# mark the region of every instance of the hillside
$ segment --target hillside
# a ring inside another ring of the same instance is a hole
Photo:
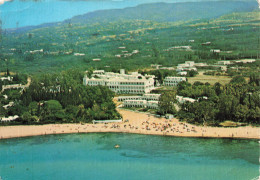
[[[160,22],[167,22],[182,21],[198,19],[208,19],[217,17],[226,14],[233,12],[253,11],[257,6],[257,2],[234,2],[220,1],[218,2],[199,2],[179,3],[161,3],[145,4],[137,6],[137,7],[121,9],[109,10],[105,10],[88,13],[84,15],[77,16],[65,21],[65,22],[76,23],[85,23],[104,22],[108,22],[122,20],[136,20],[134,19],[143,20],[150,20]]]
[[[249,12],[257,9],[258,5],[256,1],[218,1],[214,2],[206,2],[172,3],[156,3],[137,5],[139,6],[120,9],[100,10],[73,17],[62,22],[54,22],[46,23],[41,25],[35,26],[22,27],[18,29],[9,29],[8,32],[25,32],[31,30],[40,28],[57,26],[61,24],[81,23],[85,24],[114,22],[122,20],[147,20],[159,22],[171,22],[193,20],[209,19],[219,17],[223,15],[235,12]]]
[[[94,23],[61,23],[54,26],[34,29],[24,33],[6,33],[2,37],[0,56],[0,71],[4,71],[8,68],[12,71],[32,73],[58,72],[72,68],[77,68],[80,70],[85,70],[91,67],[99,69],[116,70],[120,68],[124,68],[128,70],[134,70],[148,67],[152,64],[161,64],[164,66],[173,66],[188,60],[199,62],[207,62],[211,63],[221,60],[247,58],[252,58],[259,59],[259,51],[260,11],[254,11],[252,12],[234,12],[215,18],[208,20],[192,20],[169,22],[161,22],[149,20],[120,20],[102,23],[98,22]],[[181,49],[173,49],[177,46],[190,46],[189,50]],[[220,49],[221,53],[214,53],[210,51],[212,49]],[[208,45],[201,45],[206,42],[212,42]],[[92,60],[98,59],[99,61]]]

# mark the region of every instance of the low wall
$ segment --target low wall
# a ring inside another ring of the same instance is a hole
[[[94,123],[92,124],[99,123],[109,123],[118,122],[122,122],[122,119],[117,119],[119,120],[95,120],[91,121]]]

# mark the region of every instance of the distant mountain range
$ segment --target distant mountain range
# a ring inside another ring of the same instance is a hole
[[[101,10],[80,15],[64,21],[57,23],[51,23],[43,24],[38,26],[34,26],[19,28],[18,31],[26,31],[43,27],[56,26],[59,24],[72,23],[94,23],[99,22],[99,23],[116,21],[121,20],[133,20],[137,19],[142,20],[149,20],[161,22],[166,22],[183,21],[201,19],[209,19],[218,17],[227,14],[234,12],[247,12],[252,11],[258,9],[258,5],[256,1],[251,1],[247,2],[243,1],[217,1],[215,2],[196,2],[174,3],[160,3],[144,4],[132,7],[121,9]]]
[[[89,23],[107,21],[114,21],[124,19],[128,19],[132,20],[135,19],[146,20],[150,20],[162,22],[170,22],[183,20],[184,21],[194,19],[207,19],[217,17],[228,13],[246,11],[251,11],[257,8],[257,2],[229,2],[221,1],[219,2],[206,2],[172,3],[163,3],[145,4],[134,7],[122,9],[110,10],[102,10],[89,13],[82,15],[76,16],[64,22],[79,23]]]

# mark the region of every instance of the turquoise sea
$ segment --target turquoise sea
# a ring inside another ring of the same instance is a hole
[[[256,179],[259,175],[259,146],[256,140],[209,139],[199,138],[183,138],[145,135],[141,135],[117,133],[95,133],[91,134],[78,134],[41,136],[0,140],[0,177],[4,180],[76,180],[80,179],[87,180],[157,180],[242,180],[247,180]],[[117,149],[113,147],[117,144],[121,146]]]

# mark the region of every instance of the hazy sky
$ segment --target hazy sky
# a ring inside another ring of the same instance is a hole
[[[128,7],[132,7],[141,4],[145,3],[166,2],[172,3],[177,2],[185,2],[208,1],[217,1],[215,0],[21,0],[23,1],[15,0],[12,1],[8,0],[0,0],[0,15],[2,22],[2,28],[13,28],[26,26],[33,25],[38,25],[43,23],[52,22],[62,21],[66,19],[70,18],[74,16],[97,10],[108,9],[118,9]]]

